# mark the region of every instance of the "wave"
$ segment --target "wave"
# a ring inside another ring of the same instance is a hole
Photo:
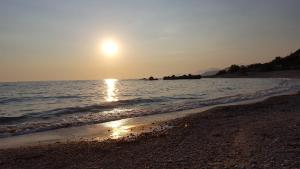
[[[109,102],[105,103],[81,107],[70,107],[54,109],[46,111],[29,113],[21,116],[13,117],[0,117],[0,124],[9,124],[13,122],[20,122],[25,121],[28,119],[42,119],[49,118],[55,116],[57,117],[69,114],[81,113],[90,112],[99,112],[123,106],[128,106],[137,104],[150,103],[159,102],[163,102],[167,100],[163,99],[157,98],[152,99],[148,99],[136,98],[137,99],[126,100],[122,100],[113,102]]]
[[[20,116],[16,117],[0,117],[0,124],[3,124],[13,122],[20,120],[24,118],[23,116]]]
[[[68,95],[64,96],[41,96],[27,97],[29,96],[23,97],[18,97],[14,98],[2,97],[0,99],[0,104],[20,103],[23,102],[38,100],[48,100],[59,99],[57,100],[62,99],[73,99],[82,98],[86,98],[89,96],[83,96],[73,95],[69,96]]]

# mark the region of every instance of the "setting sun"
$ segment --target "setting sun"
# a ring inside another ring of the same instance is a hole
[[[101,46],[101,49],[104,54],[108,56],[112,56],[118,53],[119,47],[117,43],[115,41],[111,40],[107,40],[103,42]]]

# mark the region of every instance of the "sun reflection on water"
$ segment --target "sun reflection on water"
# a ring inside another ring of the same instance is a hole
[[[130,130],[135,126],[131,125],[125,125],[125,121],[124,120],[120,120],[118,121],[114,121],[106,123],[106,127],[112,128],[111,129],[111,133],[110,137],[113,139],[117,139],[121,137],[123,137],[129,134]]]
[[[116,84],[118,80],[116,79],[105,79],[104,82],[106,86],[106,94],[104,98],[107,102],[118,101],[118,99],[117,94],[118,90],[116,86]]]

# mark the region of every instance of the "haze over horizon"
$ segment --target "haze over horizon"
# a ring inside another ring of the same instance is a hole
[[[300,0],[267,0],[263,1],[257,0],[250,1],[246,0],[227,0],[223,1],[211,0],[155,0],[151,1],[143,0],[106,0],[100,1],[60,0],[47,1],[31,0],[2,0],[0,6],[0,81],[29,81],[52,80],[78,80],[111,78],[126,79],[153,76],[160,77],[166,75],[192,73],[211,68],[223,68],[233,64],[248,64],[269,61],[277,56],[285,56],[300,48]],[[101,50],[101,43],[108,39],[113,39],[114,43],[106,43],[106,48],[104,54]]]

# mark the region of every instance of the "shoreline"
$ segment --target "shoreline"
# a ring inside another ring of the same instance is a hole
[[[124,139],[129,139],[136,136],[147,133],[163,130],[169,127],[168,122],[196,114],[199,114],[214,108],[219,107],[237,105],[252,104],[260,102],[265,100],[271,97],[290,94],[294,94],[293,90],[284,93],[274,94],[271,96],[267,96],[260,98],[241,101],[229,103],[207,106],[200,108],[186,110],[167,113],[149,115],[137,117],[128,118],[106,122],[86,125],[82,126],[76,126],[70,127],[31,133],[20,135],[3,138],[0,138],[0,149],[20,148],[29,147],[40,146],[58,143],[65,143],[83,141],[95,141],[102,142],[107,140]]]
[[[228,73],[229,74],[219,75],[205,76],[202,78],[282,78],[299,79],[300,77],[300,70],[285,70],[283,71],[278,71],[260,72],[249,72],[249,73],[245,75],[241,74],[237,74],[233,73],[232,74]]]
[[[203,112],[172,120],[167,122],[167,126],[172,126],[172,128],[155,131],[135,136],[130,139],[107,140],[102,142],[94,141],[80,141],[70,142],[0,150],[0,168],[116,168],[148,168],[199,168],[203,167],[212,168],[222,168],[226,167],[231,168],[296,168],[299,164],[296,159],[300,152],[299,147],[300,133],[299,129],[300,123],[300,92],[296,94],[277,96],[272,97],[260,102],[225,106],[218,106]]]

